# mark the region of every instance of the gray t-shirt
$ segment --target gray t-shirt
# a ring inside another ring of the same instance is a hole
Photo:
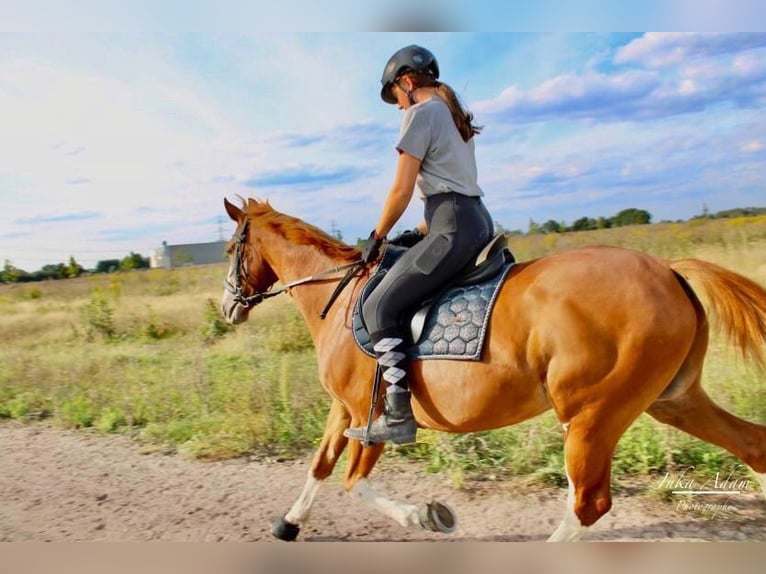
[[[429,100],[414,105],[404,111],[399,139],[396,148],[421,160],[421,165],[417,180],[417,186],[422,198],[445,192],[455,192],[470,196],[482,196],[483,192],[477,183],[477,171],[473,138],[465,142],[456,127],[446,103],[437,96]]]

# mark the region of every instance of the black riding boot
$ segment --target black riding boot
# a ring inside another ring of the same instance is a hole
[[[387,385],[382,414],[372,423],[368,439],[370,443],[380,443],[389,440],[397,444],[405,444],[415,442],[417,424],[413,417],[411,408],[408,376],[405,369],[406,355],[403,349],[403,340],[397,331],[383,331],[371,335],[379,367],[382,371],[382,377]],[[348,438],[365,441],[367,426],[347,429],[343,434]]]

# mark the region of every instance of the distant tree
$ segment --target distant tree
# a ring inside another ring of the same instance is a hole
[[[7,283],[13,283],[28,280],[29,274],[25,271],[17,268],[6,258],[2,271],[0,271],[0,282]]]
[[[649,224],[651,221],[651,214],[644,210],[633,208],[629,208],[621,211],[612,218],[613,226],[618,227],[630,225],[634,225]]]
[[[500,222],[495,220],[494,223],[495,233],[507,233],[506,229]]]
[[[756,216],[766,214],[766,208],[746,207],[748,208],[738,208],[720,211],[713,215],[714,218],[731,218],[751,216]]]
[[[528,235],[540,234],[543,233],[541,226],[534,221],[534,220],[530,218],[528,228]]]
[[[132,269],[149,268],[149,259],[144,257],[136,253],[132,252],[120,261],[120,270],[125,271],[134,270]]]
[[[602,216],[600,217],[599,217],[596,224],[596,228],[599,229],[605,229],[613,227],[611,218],[606,218]]]
[[[598,228],[598,223],[595,219],[587,217],[581,217],[573,222],[572,226],[569,229],[572,231],[581,231],[594,230]]]
[[[97,273],[111,273],[116,271],[120,269],[120,263],[121,263],[119,259],[108,259],[98,261],[94,270],[96,274]]]
[[[45,264],[40,270],[36,271],[31,274],[31,280],[35,281],[55,279],[62,279],[67,277],[67,266],[63,263],[59,263],[55,264]]]
[[[80,276],[84,272],[84,268],[80,264],[76,262],[74,256],[70,256],[69,263],[66,267],[65,272],[66,277],[72,278]]]
[[[542,232],[546,234],[555,233],[561,233],[564,226],[560,223],[554,220],[548,220],[540,228]]]

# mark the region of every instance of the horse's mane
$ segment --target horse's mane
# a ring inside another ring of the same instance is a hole
[[[275,211],[268,201],[259,201],[250,197],[245,204],[243,199],[243,211],[250,221],[258,227],[268,229],[284,237],[291,242],[297,244],[315,246],[327,255],[333,258],[352,260],[359,257],[359,252],[356,248],[339,241],[320,229],[297,218]]]

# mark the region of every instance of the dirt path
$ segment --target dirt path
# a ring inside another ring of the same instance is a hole
[[[297,463],[268,463],[239,460],[220,463],[202,463],[159,452],[142,455],[140,446],[128,438],[69,432],[44,426],[28,426],[0,423],[0,541],[239,541],[270,540],[269,519],[286,512],[302,488],[308,461]],[[432,497],[449,503],[458,514],[459,528],[452,537],[405,529],[346,497],[340,483],[341,469],[319,493],[310,524],[303,528],[300,539],[306,541],[442,540],[543,541],[556,527],[564,509],[565,491],[558,489],[528,487],[520,480],[498,482],[472,481],[462,490],[453,489],[447,477],[428,474],[416,464],[396,459],[382,462],[374,475],[377,486],[396,497],[425,502]],[[694,497],[671,497],[670,502],[637,494],[652,484],[621,486],[611,512],[593,528],[588,540],[766,540],[766,506],[753,480],[743,493],[726,500]],[[688,508],[692,499],[698,507],[705,503],[727,505],[713,518],[703,516],[699,508]]]

